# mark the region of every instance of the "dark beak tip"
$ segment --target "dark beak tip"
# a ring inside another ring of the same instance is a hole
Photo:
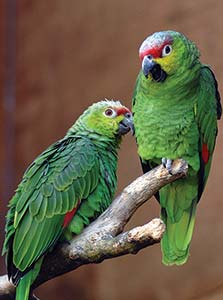
[[[146,71],[143,67],[142,71],[145,77],[148,78],[149,73],[147,69]]]
[[[129,125],[130,131],[132,135],[132,137],[135,133],[135,129],[133,121],[131,121],[131,123]]]

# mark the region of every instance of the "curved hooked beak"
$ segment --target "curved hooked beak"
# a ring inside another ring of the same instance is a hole
[[[147,79],[150,73],[154,81],[158,82],[162,82],[166,79],[167,75],[167,73],[163,70],[159,64],[154,61],[152,55],[148,55],[143,58],[142,65],[142,69],[143,73]]]
[[[133,136],[134,134],[134,127],[132,115],[128,114],[128,116],[124,116],[126,117],[119,123],[118,133],[116,133],[120,136],[125,134],[129,132],[130,131],[131,131]]]

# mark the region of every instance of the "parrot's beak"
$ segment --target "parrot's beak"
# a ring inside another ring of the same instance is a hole
[[[150,73],[154,81],[159,82],[164,82],[167,76],[166,72],[162,69],[160,65],[154,61],[152,56],[150,55],[143,57],[142,65],[142,69],[143,73],[147,79]]]
[[[129,114],[127,118],[126,116],[119,124],[118,135],[120,136],[125,134],[129,132],[130,131],[131,131],[133,135],[135,131],[134,132],[134,127],[132,115],[130,117]]]

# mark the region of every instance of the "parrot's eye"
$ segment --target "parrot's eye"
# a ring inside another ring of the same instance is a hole
[[[170,55],[171,51],[172,53],[172,49],[171,45],[165,45],[162,51],[162,57],[164,57]]]
[[[113,118],[117,116],[117,115],[116,111],[110,108],[108,108],[104,111],[104,115],[107,117]]]

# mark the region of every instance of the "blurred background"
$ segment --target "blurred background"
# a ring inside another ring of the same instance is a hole
[[[66,131],[87,106],[96,101],[106,98],[121,99],[123,103],[130,107],[135,80],[140,67],[138,56],[138,48],[145,37],[156,31],[171,29],[183,32],[197,44],[202,53],[201,60],[211,65],[219,82],[219,88],[222,95],[223,69],[222,49],[223,43],[223,23],[222,18],[223,2],[218,0],[189,0],[185,1],[171,0],[158,1],[138,0],[121,0],[50,1],[6,0],[0,2],[0,87],[2,95],[0,103],[0,132],[1,136],[0,159],[0,247],[3,241],[6,206],[26,168],[35,157],[49,145],[63,136]],[[198,207],[195,229],[191,249],[191,256],[187,264],[181,267],[166,267],[161,264],[160,246],[156,245],[143,250],[135,256],[131,255],[106,261],[98,265],[89,265],[44,284],[35,292],[41,299],[120,300],[167,300],[171,299],[194,300],[223,300],[223,220],[222,216],[223,206],[222,195],[223,171],[222,156],[223,140],[221,120],[211,173],[203,198]],[[120,153],[118,176],[118,192],[141,173],[134,137],[129,136],[124,139]],[[136,213],[128,228],[142,224],[159,215],[159,207],[153,198]],[[5,274],[4,258],[0,258],[0,273]]]

